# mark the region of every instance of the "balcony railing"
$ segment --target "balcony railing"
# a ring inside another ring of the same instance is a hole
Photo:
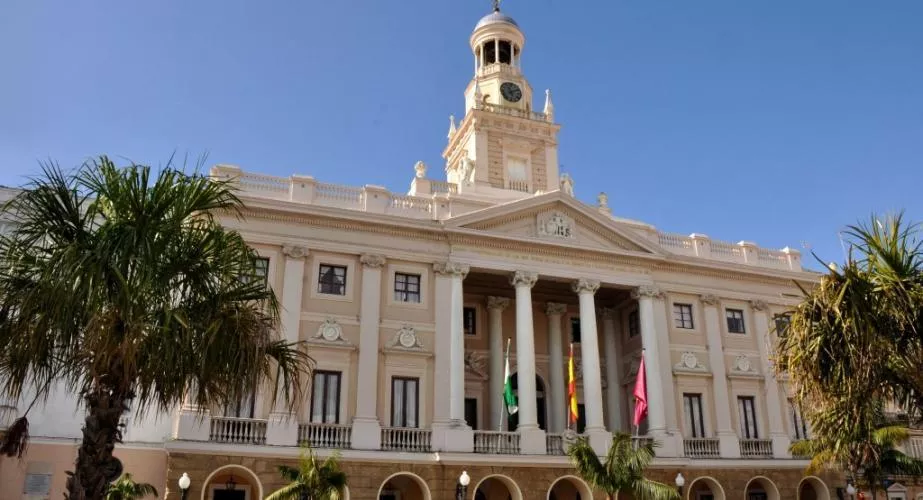
[[[684,455],[689,458],[716,458],[720,457],[719,442],[717,438],[686,438],[684,441]]]
[[[214,442],[240,444],[265,444],[266,436],[267,421],[258,419],[227,417],[211,417],[209,440]]]
[[[562,433],[546,433],[546,453],[549,455],[565,455],[564,440]]]
[[[431,451],[432,431],[428,429],[389,427],[381,428],[381,444],[382,450],[421,452],[427,452]]]
[[[520,435],[516,432],[490,431],[474,431],[474,453],[501,454],[519,454],[520,450]]]
[[[742,458],[771,458],[773,457],[771,440],[767,439],[740,439],[740,450]]]
[[[906,444],[907,453],[908,455],[918,459],[923,459],[923,437],[911,437]]]
[[[306,444],[313,448],[325,448],[346,449],[350,448],[351,444],[352,427],[350,425],[321,423],[308,423],[299,425],[298,434],[298,439],[299,445]]]

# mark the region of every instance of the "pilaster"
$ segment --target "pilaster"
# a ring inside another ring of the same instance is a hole
[[[766,394],[767,412],[769,420],[769,436],[772,442],[773,454],[774,458],[791,458],[789,447],[791,440],[784,427],[784,417],[785,409],[782,404],[779,385],[769,361],[770,354],[769,349],[770,336],[769,331],[769,316],[770,312],[768,304],[761,300],[751,300],[750,304],[753,311],[755,336],[760,356],[761,369],[764,376],[764,382]]]
[[[619,355],[618,351],[619,335],[617,325],[617,312],[611,308],[602,308],[601,313],[603,328],[604,351],[606,362],[606,378],[607,382],[606,393],[608,424],[610,431],[614,432],[622,430],[621,386],[619,364]]]
[[[738,436],[732,425],[726,365],[723,351],[722,334],[718,310],[718,298],[713,295],[701,295],[700,300],[703,306],[710,368],[712,372],[712,389],[714,401],[716,428],[716,436],[719,441],[719,453],[722,458],[740,458],[740,449]]]
[[[382,255],[364,254],[359,257],[362,268],[360,314],[360,336],[358,360],[357,407],[352,426],[352,445],[354,449],[379,450],[381,443],[381,427],[377,412],[377,398],[380,385],[378,379],[381,291],[382,268],[386,260]]]

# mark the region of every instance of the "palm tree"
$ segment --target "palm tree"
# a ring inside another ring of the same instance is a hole
[[[340,470],[337,455],[335,454],[320,463],[311,448],[305,447],[302,451],[299,467],[293,467],[282,465],[278,467],[280,474],[289,484],[267,496],[265,500],[340,500],[347,485],[347,475]]]
[[[849,245],[847,260],[842,266],[831,265],[816,287],[804,291],[804,299],[793,311],[789,326],[780,338],[776,359],[776,371],[786,374],[813,433],[813,443],[801,445],[813,449],[817,461],[836,465],[856,477],[876,473],[888,444],[901,436],[892,430],[882,430],[885,406],[896,403],[914,418],[919,417],[923,408],[923,373],[918,368],[923,360],[923,255],[916,225],[904,223],[900,215],[849,227],[845,234]]]
[[[16,226],[11,234],[0,237],[0,346],[0,391],[14,398],[36,390],[34,403],[47,397],[54,384],[62,384],[79,396],[86,413],[75,469],[66,482],[70,500],[103,500],[110,483],[122,473],[121,463],[113,457],[113,447],[121,441],[120,418],[130,409],[140,416],[149,410],[172,411],[186,398],[205,408],[236,401],[259,386],[272,386],[272,401],[281,396],[292,408],[301,393],[312,364],[302,344],[289,343],[278,338],[278,305],[273,291],[256,274],[255,254],[239,233],[223,228],[215,215],[239,216],[241,204],[230,184],[198,175],[186,175],[169,164],[154,176],[148,167],[134,164],[120,169],[104,156],[67,174],[52,164],[4,208]],[[23,415],[5,437],[3,452],[22,455],[29,424]]]
[[[854,469],[853,478],[858,480],[857,486],[869,488],[874,500],[879,485],[883,485],[885,479],[896,475],[911,476],[923,476],[923,460],[918,460],[903,453],[896,447],[910,438],[908,428],[901,426],[883,426],[873,430],[867,441],[870,445],[864,449],[828,443],[814,439],[799,441],[792,444],[791,450],[794,455],[813,457],[806,472],[813,473],[828,468],[836,468],[845,463],[850,463],[852,455],[864,453],[874,456],[874,460],[866,460],[867,466]]]
[[[678,492],[671,486],[644,478],[643,473],[654,457],[654,443],[649,443],[635,446],[630,435],[623,433],[615,433],[605,461],[601,462],[593,449],[583,437],[569,448],[567,452],[579,475],[591,485],[605,492],[608,500],[617,499],[620,491],[631,493],[636,500],[675,500],[680,498]]]
[[[106,495],[105,500],[137,500],[149,495],[155,497],[159,494],[153,485],[146,483],[137,483],[133,481],[131,474],[125,473],[115,482],[110,485]]]

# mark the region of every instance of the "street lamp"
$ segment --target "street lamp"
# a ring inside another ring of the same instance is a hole
[[[188,475],[188,474],[184,472],[181,477],[178,481],[178,485],[182,493],[182,500],[186,500],[189,488],[191,484],[191,480]]]
[[[463,471],[459,477],[456,487],[456,500],[464,500],[467,492],[467,488],[470,483],[470,477],[466,471]]]
[[[683,488],[685,484],[685,479],[681,472],[676,475],[675,482],[680,498],[682,498],[683,492]]]
[[[226,486],[226,490],[231,491],[235,490],[237,485],[237,483],[234,478],[233,474],[231,474],[225,486]]]

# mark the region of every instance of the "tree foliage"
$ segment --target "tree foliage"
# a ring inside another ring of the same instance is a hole
[[[125,473],[116,481],[110,485],[106,495],[105,500],[138,500],[146,496],[152,496],[157,497],[158,493],[156,489],[153,485],[146,483],[138,483],[134,481],[131,474]]]
[[[900,442],[903,435],[897,428],[885,426],[888,409],[907,411],[912,419],[919,418],[923,400],[923,326],[923,255],[917,225],[905,223],[901,214],[849,227],[845,234],[849,249],[846,262],[839,266],[831,265],[816,287],[804,291],[804,299],[793,311],[788,329],[781,336],[777,354],[776,370],[787,375],[812,430],[813,440],[798,451],[815,453],[815,464],[837,465],[856,477],[862,471],[873,471],[889,461],[900,460],[888,450]]]
[[[340,500],[347,485],[347,475],[339,469],[338,455],[334,454],[321,462],[310,448],[305,447],[302,452],[298,468],[282,465],[278,467],[280,474],[289,484],[267,496],[265,500]]]
[[[580,477],[596,488],[605,492],[608,499],[617,499],[619,492],[628,492],[637,500],[679,500],[679,495],[674,487],[644,478],[644,472],[654,458],[654,443],[634,445],[630,435],[623,433],[615,433],[605,461],[601,461],[586,439],[580,438],[567,452]]]
[[[303,348],[278,338],[278,305],[273,291],[261,280],[255,278],[255,254],[238,232],[223,228],[216,214],[240,215],[241,203],[230,184],[199,175],[188,175],[168,164],[155,175],[150,167],[137,165],[120,168],[104,156],[68,173],[51,164],[4,208],[15,229],[0,238],[0,346],[0,390],[14,399],[33,392],[42,400],[57,383],[78,395],[87,412],[75,470],[68,481],[69,498],[100,500],[123,469],[111,451],[121,439],[119,421],[129,408],[139,415],[151,409],[162,411],[174,409],[187,397],[204,408],[229,403],[260,386],[271,387],[273,401],[278,394],[294,407],[312,363]],[[21,453],[28,424],[21,418],[6,437],[5,452]]]

